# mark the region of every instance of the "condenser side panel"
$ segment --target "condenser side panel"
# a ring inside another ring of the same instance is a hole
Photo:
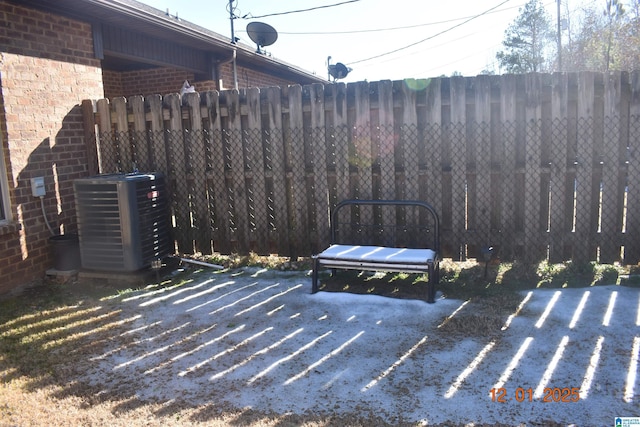
[[[124,259],[122,228],[117,184],[111,183],[88,183],[74,182],[81,257],[81,264],[83,268],[105,270],[117,269],[123,265]]]
[[[137,183],[136,196],[137,201],[139,241],[142,261],[145,265],[149,265],[153,260],[164,257],[172,253],[171,244],[170,222],[169,224],[167,189],[163,178],[161,174],[155,179]]]

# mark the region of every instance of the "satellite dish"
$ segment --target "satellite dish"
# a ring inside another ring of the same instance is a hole
[[[339,63],[328,65],[328,71],[330,76],[334,78],[334,80],[345,78],[350,71],[352,71],[352,69],[346,66],[342,63],[338,62]]]
[[[272,27],[266,23],[258,22],[252,22],[247,25],[247,32],[251,40],[256,43],[257,47],[257,53],[262,53],[261,47],[269,46],[275,43],[278,37],[277,31]]]

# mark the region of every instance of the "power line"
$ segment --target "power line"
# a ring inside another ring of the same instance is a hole
[[[302,35],[322,35],[345,34],[353,34],[362,33],[379,32],[400,30],[417,28],[443,24],[459,21],[471,18],[475,18],[478,16],[467,16],[463,17],[440,21],[406,26],[393,27],[373,29],[338,31],[329,31],[307,32],[292,32],[280,31],[279,34]],[[503,12],[509,10],[518,8],[523,6],[524,4],[498,10],[492,10],[486,14]]]
[[[334,4],[321,6],[305,9],[295,10],[291,11],[268,14],[256,16],[249,14],[242,17],[244,19],[255,19],[274,16],[284,15],[296,13],[305,12],[321,9],[329,8],[346,4],[361,1],[359,0],[350,0]]]
[[[352,65],[358,63],[364,62],[401,51],[417,45],[453,30],[471,21],[487,14],[510,1],[512,0],[506,0],[501,3],[485,11],[466,20],[447,29],[421,40],[397,49],[364,59],[348,63],[347,65]]]

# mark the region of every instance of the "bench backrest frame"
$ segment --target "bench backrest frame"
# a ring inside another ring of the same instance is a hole
[[[331,213],[330,233],[331,244],[337,243],[338,219],[338,215],[341,209],[347,206],[367,205],[372,206],[404,206],[424,208],[431,215],[433,223],[433,245],[429,248],[440,254],[440,240],[439,217],[435,209],[429,203],[418,200],[374,200],[348,199],[338,203]]]

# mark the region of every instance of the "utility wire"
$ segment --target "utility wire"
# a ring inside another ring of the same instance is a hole
[[[249,14],[242,17],[244,19],[255,19],[274,16],[291,14],[296,13],[311,11],[320,9],[329,8],[346,4],[361,1],[359,0],[350,0],[334,4],[321,6],[305,9],[296,10],[284,12],[275,13],[256,16]]]
[[[350,65],[365,62],[370,60],[375,59],[398,52],[409,48],[417,45],[453,30],[471,21],[487,14],[510,1],[512,0],[506,0],[501,3],[485,11],[466,20],[447,29],[421,40],[397,49],[364,59],[348,63],[347,65]]]
[[[293,32],[279,31],[280,34],[303,35],[321,35],[344,34],[351,34],[362,33],[379,32],[400,30],[416,28],[437,25],[460,21],[461,20],[478,17],[476,16],[466,16],[463,17],[440,21],[406,26],[393,27],[373,29],[339,31],[300,32]],[[505,12],[505,11],[522,7],[524,4],[518,5],[507,8],[488,12],[485,14]]]

